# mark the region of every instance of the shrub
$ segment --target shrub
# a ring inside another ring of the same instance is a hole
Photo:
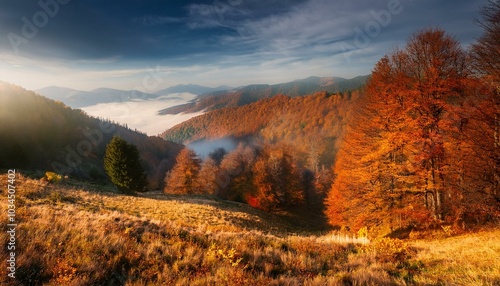
[[[60,175],[53,172],[46,172],[44,178],[44,179],[50,183],[56,183],[62,180],[63,177]]]

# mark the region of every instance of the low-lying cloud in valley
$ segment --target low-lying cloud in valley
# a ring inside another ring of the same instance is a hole
[[[150,100],[134,100],[123,102],[104,103],[82,108],[87,113],[92,116],[106,118],[121,124],[126,125],[130,128],[152,135],[157,135],[174,126],[193,117],[203,114],[203,112],[171,115],[158,115],[158,111],[167,108],[179,105],[184,104],[196,98],[196,95],[188,93],[176,93]]]

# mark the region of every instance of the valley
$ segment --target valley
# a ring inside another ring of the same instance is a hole
[[[100,1],[41,0],[37,2],[0,1],[0,90],[0,208],[4,210],[0,216],[0,285],[71,285],[141,286],[146,285],[311,286],[336,285],[500,285],[500,19],[500,1],[403,1],[274,0],[263,3],[253,0],[193,1]]]

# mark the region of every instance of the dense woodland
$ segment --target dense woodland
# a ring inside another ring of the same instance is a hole
[[[498,123],[494,119],[498,110],[494,102],[498,94],[498,83],[473,68],[471,58],[455,39],[439,29],[428,29],[413,35],[404,49],[395,51],[380,60],[375,67],[365,95],[357,104],[358,108],[353,116],[338,155],[334,170],[336,177],[327,201],[328,206],[327,213],[332,224],[358,228],[365,226],[385,228],[385,232],[399,228],[430,225],[437,222],[446,222],[463,229],[468,224],[497,220],[499,216],[498,167]]]
[[[176,126],[162,135],[168,140],[187,143],[197,140],[230,137],[241,142],[236,149],[228,153],[223,150],[216,150],[202,161],[193,151],[183,150],[177,159],[178,163],[171,172],[167,174],[165,192],[180,194],[212,194],[224,199],[247,203],[257,208],[267,211],[289,211],[307,216],[313,216],[320,224],[323,208],[323,201],[332,183],[332,174],[331,170],[339,140],[343,136],[346,122],[352,107],[352,103],[360,95],[360,91],[333,94],[322,92],[306,96],[291,98],[283,94],[240,107],[225,108],[207,113]]]
[[[149,137],[145,135],[108,121],[90,117],[80,110],[71,109],[60,102],[56,102],[16,86],[5,83],[0,83],[0,132],[1,136],[0,145],[0,169],[7,168],[17,168],[27,170],[38,171],[42,174],[49,171],[76,178],[102,183],[108,182],[104,169],[103,160],[106,146],[111,140],[114,135],[118,135],[139,148],[143,165],[147,171],[151,189],[157,189],[162,186],[164,174],[174,164],[176,154],[181,150],[181,145],[165,141],[155,137]]]
[[[374,233],[385,234],[396,230],[437,226],[443,223],[451,225],[459,231],[474,225],[500,221],[500,101],[499,72],[500,4],[492,2],[483,11],[484,18],[480,23],[485,29],[485,34],[467,51],[453,36],[440,29],[426,29],[411,35],[405,47],[391,52],[377,63],[366,86],[353,92],[333,94],[326,92],[296,98],[280,95],[244,106],[220,109],[192,119],[165,132],[162,136],[169,140],[187,143],[203,139],[228,137],[245,138],[247,142],[226,155],[218,165],[214,156],[202,162],[193,152],[183,151],[177,165],[167,176],[165,192],[170,193],[210,193],[226,199],[241,201],[267,211],[283,210],[298,205],[308,205],[307,211],[314,211],[326,205],[325,214],[331,225],[354,231],[367,226]],[[185,190],[178,186],[189,185]]]
[[[307,96],[291,98],[284,95],[280,95],[240,107],[224,108],[191,119],[168,130],[161,135],[164,139],[176,142],[189,143],[197,140],[229,137],[244,138],[248,141],[275,144],[279,142],[291,144],[300,151],[305,160],[311,160],[314,165],[331,165],[335,146],[338,138],[342,136],[346,119],[351,109],[351,100],[359,95],[359,91],[334,94],[322,92]]]

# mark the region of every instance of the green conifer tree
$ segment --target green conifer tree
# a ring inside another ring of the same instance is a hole
[[[135,145],[128,143],[122,138],[115,136],[107,146],[104,161],[104,168],[111,181],[115,184],[120,192],[130,194],[136,191],[144,191],[148,183],[147,178],[142,165],[138,149]]]

